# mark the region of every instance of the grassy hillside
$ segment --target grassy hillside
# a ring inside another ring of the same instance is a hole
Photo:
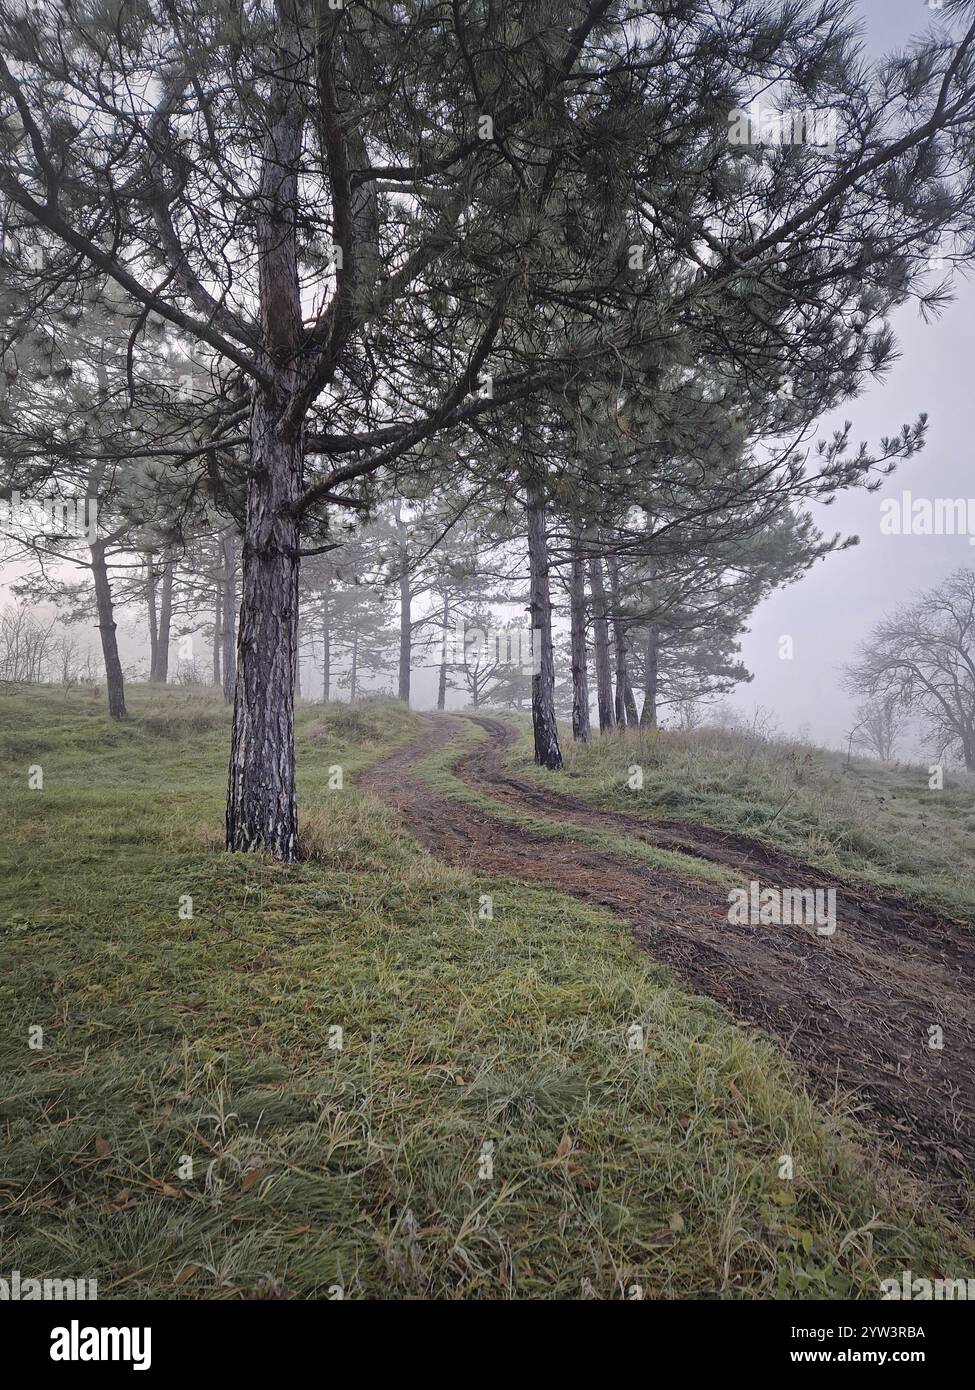
[[[519,744],[512,765],[548,786],[558,786],[599,806],[660,818],[691,820],[764,839],[841,877],[858,878],[914,896],[975,923],[975,778],[947,778],[943,791],[929,790],[927,767],[894,767],[867,760],[854,760],[849,767],[843,755],[798,742],[774,741],[709,728],[688,733],[660,731],[645,735],[629,732],[594,739],[590,745],[575,745],[563,729],[564,774],[555,778],[534,766],[527,734]],[[629,784],[631,767],[643,769],[643,787],[636,791]]]
[[[413,735],[419,721],[393,702],[299,710],[300,799],[308,859],[296,868],[220,852],[229,717],[208,694],[135,691],[128,723],[111,726],[94,695],[36,692],[0,697],[2,773],[2,1144],[0,1267],[30,1277],[97,1277],[100,1297],[478,1297],[777,1296],[876,1295],[880,1279],[909,1267],[917,1275],[970,1266],[972,1244],[859,1148],[846,1124],[817,1110],[773,1046],[735,1026],[717,1006],[688,995],[636,948],[624,924],[555,895],[438,866],[378,799],[354,790],[354,773]],[[44,790],[28,788],[28,766],[41,765]],[[493,894],[493,919],[478,915],[482,893]],[[332,767],[343,768],[343,789],[328,788]],[[792,1156],[794,1178],[780,1178],[782,1156]]]

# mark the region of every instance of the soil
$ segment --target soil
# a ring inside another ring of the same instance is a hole
[[[837,931],[830,937],[818,935],[814,926],[729,925],[727,892],[719,886],[639,863],[629,857],[551,838],[492,816],[480,806],[446,798],[416,775],[416,765],[462,733],[464,723],[454,716],[436,715],[422,736],[371,768],[359,782],[401,811],[416,837],[439,859],[487,875],[508,876],[552,887],[587,903],[608,909],[630,923],[641,946],[694,992],[720,1002],[738,1019],[775,1037],[823,1101],[838,1102],[878,1137],[889,1160],[921,1177],[933,1196],[956,1215],[972,1220],[973,1137],[975,1125],[975,936],[969,927],[891,893],[842,881],[753,839],[695,824],[599,810],[561,790],[542,787],[508,770],[505,758],[517,734],[507,723],[487,717],[474,717],[489,738],[459,749],[454,774],[482,794],[536,819],[577,825],[673,850],[738,871],[764,887],[836,889]],[[931,1048],[929,1028],[943,1029],[943,1049]]]

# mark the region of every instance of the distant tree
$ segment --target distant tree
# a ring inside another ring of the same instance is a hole
[[[892,761],[896,744],[908,721],[898,696],[893,693],[860,702],[856,710],[855,721],[851,734],[851,744],[884,762]]]
[[[55,619],[45,620],[38,617],[30,604],[22,602],[7,606],[0,614],[0,680],[16,683],[40,683],[49,673],[49,665],[57,650],[57,639],[54,632]]]
[[[937,587],[921,595],[914,603],[882,619],[861,647],[858,659],[846,669],[846,688],[872,702],[887,702],[917,717],[936,744],[938,755],[959,755],[968,771],[975,771],[975,569],[960,569]]]

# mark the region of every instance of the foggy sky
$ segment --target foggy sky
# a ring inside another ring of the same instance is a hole
[[[958,568],[975,565],[975,549],[965,536],[893,536],[880,533],[881,500],[909,490],[917,498],[975,498],[972,462],[975,384],[975,284],[955,273],[955,300],[938,319],[925,323],[912,303],[893,319],[901,356],[887,376],[823,421],[816,437],[823,437],[845,420],[852,421],[851,445],[862,439],[873,445],[925,411],[929,417],[927,445],[915,458],[902,463],[877,493],[841,492],[832,507],[812,506],[813,516],[825,533],[858,534],[860,545],[821,561],[798,583],[776,593],[755,611],[742,646],[742,657],[755,679],[738,690],[730,702],[748,713],[758,704],[773,710],[784,731],[794,732],[806,724],[816,741],[838,746],[849,728],[854,701],[839,688],[840,668],[854,656],[859,641],[888,610],[908,601]],[[867,52],[880,56],[940,21],[923,0],[855,0],[855,9],[862,15]],[[793,660],[779,659],[779,637],[793,637]]]

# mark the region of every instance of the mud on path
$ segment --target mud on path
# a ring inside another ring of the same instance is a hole
[[[513,877],[551,887],[616,914],[631,923],[640,944],[693,991],[719,1001],[738,1019],[772,1034],[805,1074],[811,1089],[827,1102],[839,1096],[865,1127],[879,1136],[888,1159],[920,1175],[934,1196],[956,1214],[974,1218],[968,1187],[975,1175],[975,932],[894,895],[844,883],[746,837],[675,821],[649,822],[622,812],[601,811],[567,794],[519,778],[505,767],[505,754],[516,733],[501,721],[477,717],[489,738],[459,749],[454,773],[478,792],[537,819],[575,824],[671,849],[737,870],[767,887],[836,888],[838,926],[834,937],[817,936],[813,927],[729,926],[727,895],[722,888],[623,856],[552,838],[490,815],[478,805],[447,799],[416,774],[416,764],[457,737],[464,727],[460,718],[432,716],[425,734],[363,773],[358,782],[401,811],[415,836],[440,860],[484,874]],[[944,1029],[943,1050],[928,1047],[932,1024]]]

